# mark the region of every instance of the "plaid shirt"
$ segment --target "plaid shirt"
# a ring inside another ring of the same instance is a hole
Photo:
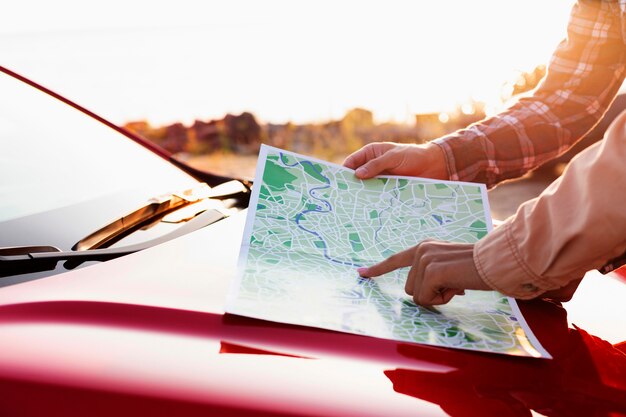
[[[579,0],[572,10],[568,27],[568,37],[559,44],[549,63],[546,76],[531,96],[520,99],[515,105],[494,117],[486,119],[435,141],[444,151],[451,180],[483,182],[490,187],[505,179],[517,177],[564,152],[587,133],[600,119],[617,94],[625,75],[626,47],[626,0]]]

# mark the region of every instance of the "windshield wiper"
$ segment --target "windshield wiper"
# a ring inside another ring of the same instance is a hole
[[[29,246],[0,248],[0,277],[55,269],[58,260],[72,261],[73,267],[85,261],[105,261],[136,252],[187,234],[216,222],[226,217],[226,214],[216,209],[209,209],[199,214],[173,231],[157,238],[143,242],[118,248],[106,248],[81,251],[61,251],[57,248],[52,246]]]
[[[210,198],[221,199],[239,194],[245,193],[249,190],[239,181],[233,180],[212,188],[202,182],[195,187],[181,192],[167,194],[150,199],[146,205],[110,223],[80,240],[71,249],[75,251],[81,251],[99,248],[114,242],[125,235],[148,223],[184,206],[191,205]]]
[[[248,193],[250,189],[236,179],[211,188],[203,182],[185,191],[168,194],[150,199],[147,204],[122,217],[115,220],[80,240],[73,246],[71,251],[63,251],[53,246],[25,246],[0,248],[0,277],[52,270],[56,268],[58,261],[65,260],[64,268],[72,269],[87,261],[104,261],[139,251],[186,234],[211,224],[228,216],[228,209],[216,200],[238,198]],[[148,241],[116,248],[107,247],[143,227],[153,224],[158,220],[183,224],[170,233]],[[180,210],[187,207],[192,210],[188,213]]]

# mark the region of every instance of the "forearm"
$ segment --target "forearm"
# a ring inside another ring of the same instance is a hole
[[[525,98],[504,112],[435,141],[444,151],[450,179],[482,182],[492,186],[503,180],[520,176],[542,163],[563,153],[595,125],[612,102],[624,78],[624,45],[621,33],[620,15],[616,11],[617,4],[581,1],[574,7],[568,29],[568,39],[560,44],[550,62],[545,79],[530,97]]]
[[[561,178],[556,181],[537,198],[521,206],[517,213],[494,231],[476,244],[474,250],[474,261],[481,278],[494,289],[517,298],[533,298],[547,291],[563,287],[573,280],[581,278],[587,271],[602,266],[606,261],[626,252],[626,195],[624,191],[626,169],[626,113],[620,116],[609,129],[603,141],[586,150],[574,159]]]

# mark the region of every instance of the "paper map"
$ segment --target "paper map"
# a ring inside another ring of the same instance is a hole
[[[472,243],[486,235],[492,229],[485,185],[407,177],[387,176],[366,180],[356,178],[353,170],[334,164],[263,145],[261,149],[240,253],[238,278],[233,282],[226,308],[229,313],[278,322],[309,326],[400,341],[522,356],[551,357],[536,339],[523,319],[515,300],[493,291],[467,291],[465,296],[458,296],[446,305],[428,309],[416,305],[404,291],[407,267],[374,279],[360,278],[355,269],[361,266],[369,266],[395,253],[410,247],[427,238]]]

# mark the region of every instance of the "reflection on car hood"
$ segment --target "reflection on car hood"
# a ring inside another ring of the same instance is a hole
[[[547,415],[571,415],[577,411],[626,412],[626,354],[596,336],[614,331],[611,321],[590,321],[592,328],[568,328],[568,317],[583,317],[596,309],[601,315],[602,301],[583,292],[575,297],[579,303],[565,309],[549,302],[520,303],[521,308],[542,343],[556,358],[551,361],[511,357],[409,344],[317,329],[268,322],[223,314],[223,307],[231,280],[235,277],[238,253],[245,219],[245,211],[196,232],[128,256],[86,268],[0,290],[0,386],[4,393],[0,409],[32,415],[45,414],[44,409],[64,409],[66,415],[87,414],[96,402],[107,415],[127,409],[183,415],[201,415],[209,411],[223,414],[344,415],[527,415],[530,408]],[[10,401],[18,395],[42,398],[35,404],[26,406]],[[626,297],[626,285],[620,284],[612,290]],[[605,279],[598,274],[589,280]],[[70,410],[66,398],[73,398]],[[626,308],[620,305],[623,320]]]

